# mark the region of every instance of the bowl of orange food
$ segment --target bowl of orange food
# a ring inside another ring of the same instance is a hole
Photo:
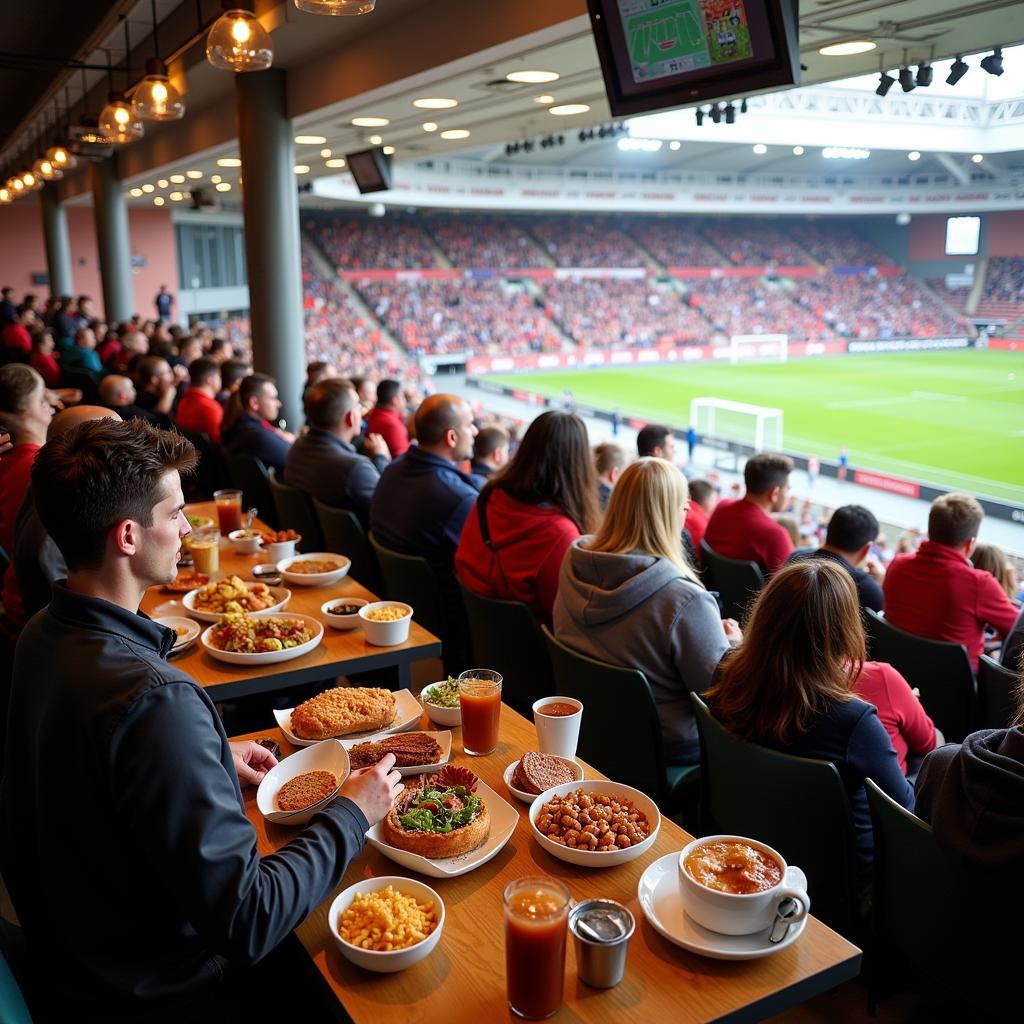
[[[351,561],[345,555],[318,552],[306,553],[278,561],[277,568],[285,581],[291,584],[310,586],[324,586],[336,584],[349,572]]]

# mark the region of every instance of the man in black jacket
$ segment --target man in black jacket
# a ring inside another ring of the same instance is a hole
[[[5,769],[0,798],[1,867],[26,938],[34,1017],[49,1020],[196,1020],[224,995],[226,980],[267,955],[336,888],[371,824],[384,816],[401,787],[390,755],[368,772],[354,773],[335,800],[278,853],[261,858],[239,784],[256,784],[276,761],[255,743],[229,744],[212,701],[197,683],[166,660],[175,634],[137,611],[146,588],[173,579],[182,539],[188,532],[179,474],[195,467],[195,451],[187,440],[139,421],[124,423],[100,420],[83,424],[44,445],[33,467],[32,486],[40,519],[68,562],[68,579],[55,584],[51,604],[31,620],[18,641],[13,675]],[[52,983],[54,964],[60,964],[60,985]],[[238,1015],[253,1008],[235,1004]]]

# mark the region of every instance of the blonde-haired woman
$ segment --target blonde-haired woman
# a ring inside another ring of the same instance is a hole
[[[689,501],[686,480],[675,466],[659,458],[643,457],[624,469],[612,493],[603,523],[596,535],[581,537],[571,545],[563,562],[553,616],[555,635],[569,647],[601,661],[641,669],[649,681],[656,700],[668,761],[679,765],[699,762],[699,742],[688,693],[705,691],[723,655],[741,636],[735,620],[722,621],[716,601],[704,588],[682,552],[681,532]]]

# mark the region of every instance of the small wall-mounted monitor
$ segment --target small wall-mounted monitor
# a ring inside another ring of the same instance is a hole
[[[797,0],[587,0],[612,115],[624,116],[689,105],[800,84],[800,62]]]
[[[375,148],[346,155],[346,164],[361,194],[389,190],[392,186],[391,161],[389,156],[384,153],[382,148]]]
[[[948,217],[946,227],[945,255],[976,255],[979,250],[979,245],[981,221],[977,216]]]

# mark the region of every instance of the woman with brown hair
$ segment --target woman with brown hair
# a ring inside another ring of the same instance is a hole
[[[551,410],[534,419],[511,461],[484,486],[473,510],[469,513],[455,557],[456,574],[467,588],[486,597],[525,602],[540,620],[550,623],[562,560],[571,541],[595,527],[598,516],[595,473],[584,422],[574,414]]]
[[[853,694],[866,657],[865,639],[855,585],[847,570],[828,561],[806,560],[784,567],[761,592],[753,607],[742,644],[722,665],[717,680],[705,697],[715,716],[736,738],[798,756],[830,761],[837,767],[851,801],[862,865],[871,864],[872,832],[863,780],[869,778],[905,808],[913,809],[914,794],[901,769],[893,745],[874,708]]]

